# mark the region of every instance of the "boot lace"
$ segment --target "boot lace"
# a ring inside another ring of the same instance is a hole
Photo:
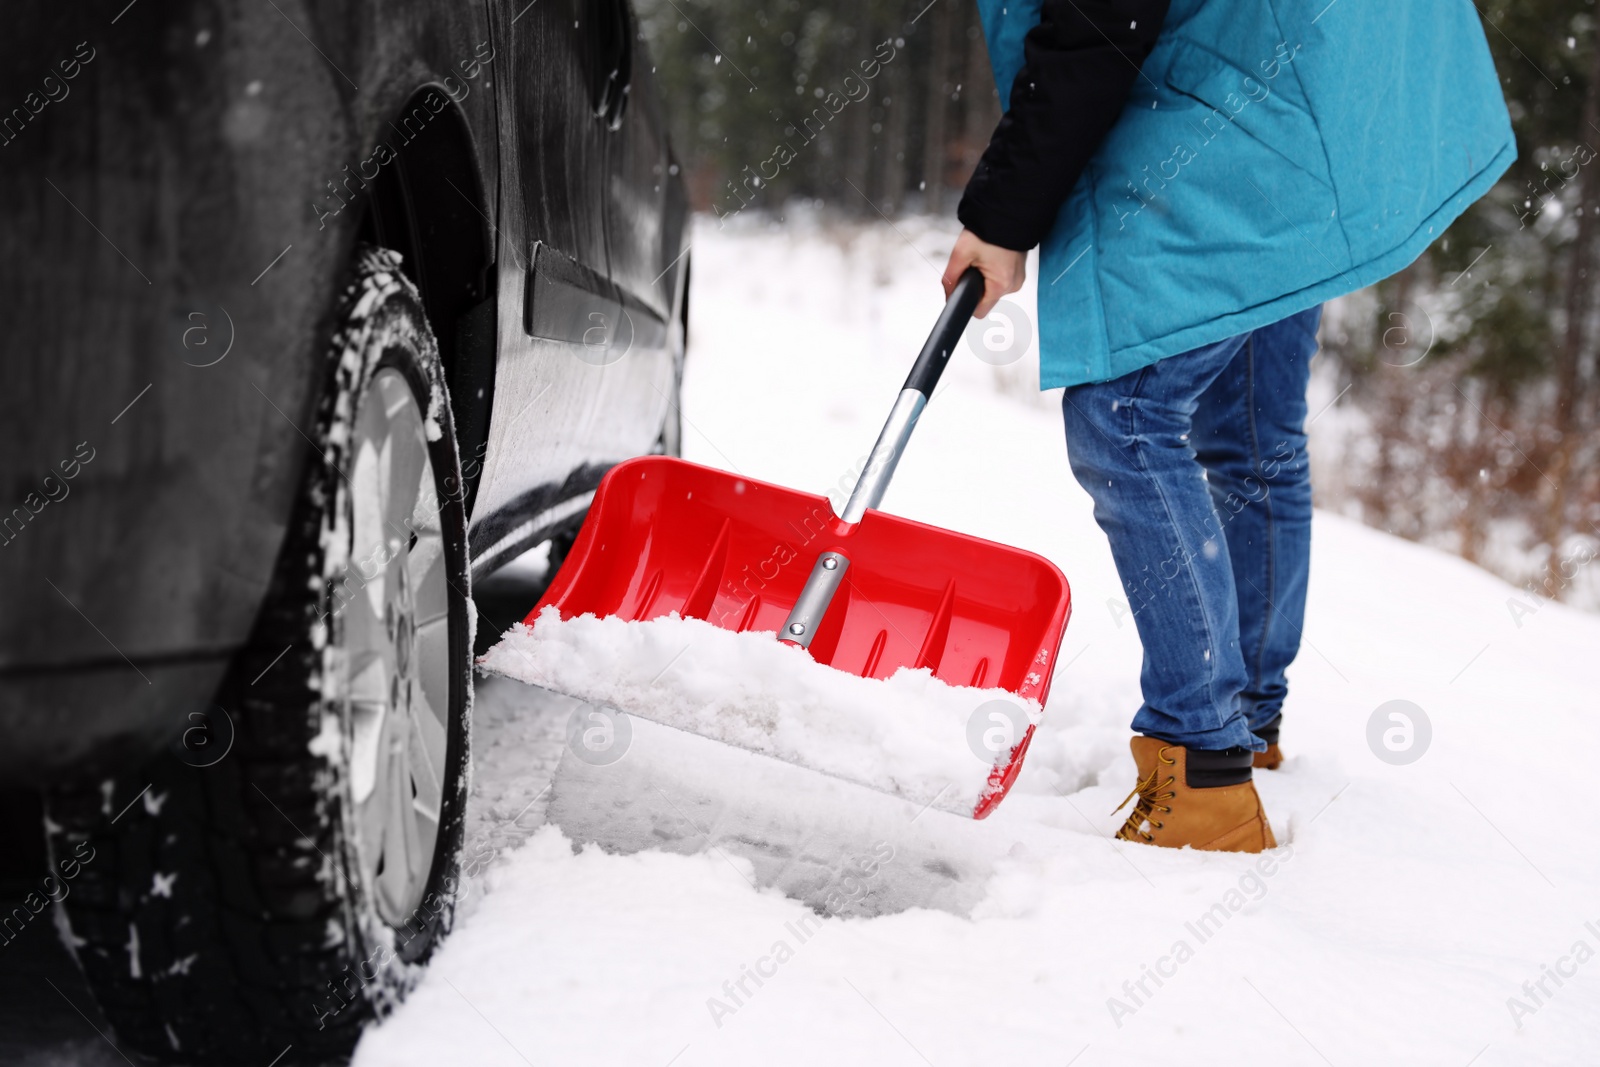
[[[1164,747],[1158,750],[1158,763],[1146,777],[1137,781],[1134,788],[1112,813],[1116,813],[1137,797],[1137,803],[1115,837],[1122,840],[1152,842],[1152,835],[1144,828],[1147,822],[1152,829],[1160,829],[1164,824],[1151,818],[1157,812],[1170,815],[1171,807],[1161,802],[1175,798],[1175,791],[1168,790],[1175,782],[1175,776],[1169,775],[1158,784],[1163,765],[1174,766],[1177,760],[1167,758],[1168,748]]]

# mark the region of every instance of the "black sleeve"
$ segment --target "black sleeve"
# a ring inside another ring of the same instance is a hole
[[[1027,34],[1024,44],[1024,63],[1013,84],[1009,105],[975,170],[958,209],[959,221],[985,242],[1017,250],[1031,249],[1047,235],[1061,206],[1094,153],[1119,116],[1143,62],[1154,45],[1167,14],[1168,0],[1043,0],[1040,23]]]

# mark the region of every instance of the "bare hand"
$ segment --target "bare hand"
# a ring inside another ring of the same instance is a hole
[[[1002,297],[1020,290],[1025,278],[1025,253],[986,243],[969,230],[964,229],[957,240],[942,278],[942,282],[947,300],[964,272],[970,267],[977,267],[986,280],[984,295],[975,312],[975,317],[984,318]]]

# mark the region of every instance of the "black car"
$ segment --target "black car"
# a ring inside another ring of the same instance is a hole
[[[123,1048],[152,1059],[253,1064],[319,1062],[348,1053],[365,1022],[401,997],[451,921],[466,795],[474,628],[515,621],[475,619],[471,584],[532,546],[571,534],[606,468],[635,454],[676,451],[687,294],[686,200],[628,0],[277,0],[237,5],[188,0],[29,4],[12,13],[0,48],[0,333],[5,349],[0,409],[0,786],[44,790],[50,868],[0,921],[0,943],[58,919]]]

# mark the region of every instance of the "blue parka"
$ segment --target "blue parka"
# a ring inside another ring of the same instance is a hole
[[[1038,308],[1042,389],[1115,378],[1174,354],[1272,323],[1305,308],[1376,282],[1410,264],[1464,209],[1490,188],[1515,158],[1515,144],[1499,83],[1472,0],[1172,0],[1167,21],[1120,118],[1077,183],[1040,248]],[[1003,108],[1023,59],[1023,37],[1039,20],[1040,0],[978,0]]]

